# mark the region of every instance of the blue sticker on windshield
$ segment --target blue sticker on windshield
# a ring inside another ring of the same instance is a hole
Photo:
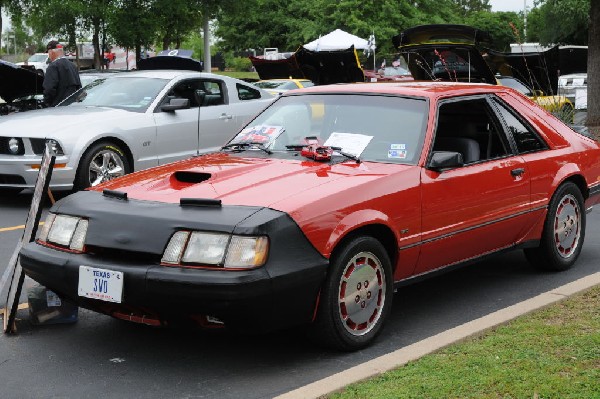
[[[390,144],[390,149],[388,152],[388,156],[386,156],[390,159],[406,159],[407,157],[406,144]]]

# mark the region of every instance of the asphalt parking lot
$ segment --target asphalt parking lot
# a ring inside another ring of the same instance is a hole
[[[112,397],[145,398],[270,398],[332,375],[483,316],[599,271],[597,260],[600,256],[600,214],[597,210],[588,215],[587,238],[579,261],[573,269],[563,273],[541,273],[531,270],[520,252],[507,253],[424,282],[400,289],[395,296],[391,317],[382,334],[372,347],[353,353],[342,353],[325,350],[307,341],[301,329],[288,330],[266,335],[235,335],[220,331],[208,332],[194,330],[158,329],[124,322],[84,310],[79,310],[79,321],[74,324],[35,326],[30,323],[27,309],[19,311],[18,332],[15,336],[0,335],[0,396],[8,398],[42,398],[50,397],[73,398]],[[30,196],[23,194],[16,199],[0,201],[0,256],[2,273],[22,230],[15,226],[24,224]]]

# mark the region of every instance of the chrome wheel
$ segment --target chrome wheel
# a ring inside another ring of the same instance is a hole
[[[125,175],[125,166],[121,156],[113,150],[105,149],[95,154],[91,160],[88,170],[89,182],[90,186],[95,186],[106,181]]]
[[[578,247],[581,229],[581,210],[578,202],[573,195],[567,193],[561,200],[557,208],[554,220],[554,242],[559,255],[564,258],[570,258]]]
[[[386,296],[386,278],[381,261],[371,252],[362,252],[355,255],[347,264],[342,274],[339,286],[338,294],[339,315],[346,331],[352,335],[359,336],[366,334],[377,324],[381,316]]]
[[[586,215],[584,208],[585,201],[580,189],[575,183],[568,181],[558,187],[551,199],[540,239],[540,246],[524,249],[527,260],[535,267],[542,270],[559,271],[566,270],[574,265],[582,249],[585,237]]]

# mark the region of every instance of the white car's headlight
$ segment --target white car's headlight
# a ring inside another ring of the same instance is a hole
[[[227,268],[253,268],[262,266],[266,261],[268,253],[268,238],[264,236],[253,237],[203,232],[178,231],[172,237],[163,254],[161,263],[172,265],[198,265],[215,266]]]
[[[88,225],[88,220],[78,217],[50,213],[47,217],[38,237],[39,241],[64,247],[74,251],[82,252],[84,248]]]
[[[8,149],[9,154],[14,155],[22,155],[24,152],[24,148],[22,139],[14,137],[13,137],[9,139],[7,143]]]

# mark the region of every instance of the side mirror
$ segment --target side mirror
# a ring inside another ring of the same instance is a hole
[[[439,172],[446,169],[450,169],[464,166],[464,162],[462,154],[457,152],[441,151],[435,151],[432,155],[431,159],[428,165],[428,168]]]
[[[165,112],[173,112],[180,109],[188,109],[190,108],[189,101],[188,99],[178,98],[174,98],[170,100],[168,104],[164,104],[161,106],[161,110]]]

